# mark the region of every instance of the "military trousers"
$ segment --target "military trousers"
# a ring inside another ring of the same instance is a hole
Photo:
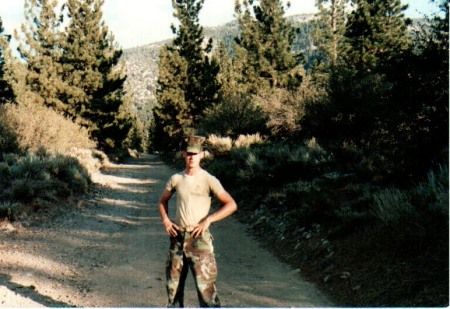
[[[220,302],[218,297],[216,285],[217,273],[217,267],[215,259],[212,241],[213,241],[212,235],[208,232],[204,233],[203,237],[193,238],[190,232],[180,231],[176,237],[170,237],[170,248],[166,267],[168,307],[184,307],[184,294],[185,282],[190,268],[192,272],[197,291],[200,307],[220,307]]]

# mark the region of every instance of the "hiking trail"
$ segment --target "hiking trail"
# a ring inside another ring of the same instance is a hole
[[[103,184],[76,208],[50,221],[43,217],[40,224],[0,233],[0,307],[166,307],[165,266],[169,244],[169,240],[161,222],[158,210],[158,202],[166,182],[175,171],[166,165],[156,155],[141,155],[141,157],[128,159],[124,164],[113,165],[101,174],[96,180]],[[312,285],[301,278],[301,271],[293,269],[282,263],[266,250],[261,248],[246,231],[245,225],[238,222],[239,204],[238,210],[233,216],[213,224],[210,229],[215,239],[214,243],[219,275],[217,284],[222,306],[227,307],[331,307],[332,303]],[[185,307],[199,307],[191,272],[188,277],[185,293]],[[173,215],[175,197],[169,203],[169,212]]]

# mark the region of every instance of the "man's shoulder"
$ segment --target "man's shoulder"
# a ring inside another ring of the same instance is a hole
[[[205,170],[203,170],[202,175],[204,177],[208,179],[217,179],[216,177],[207,171]]]
[[[174,185],[178,182],[183,178],[183,172],[179,172],[174,174],[169,178],[168,183],[172,183],[170,184]]]
[[[183,177],[184,173],[185,172],[181,171],[179,172],[178,172],[174,174],[169,178],[171,179],[179,179]]]
[[[213,175],[206,171],[205,170],[204,177],[209,185],[213,190],[216,193],[222,190],[223,188],[221,183],[219,179]]]

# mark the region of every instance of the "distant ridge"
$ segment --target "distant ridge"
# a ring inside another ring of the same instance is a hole
[[[159,51],[162,46],[170,43],[173,39],[169,39],[150,43],[136,47],[124,49],[122,58],[125,60],[125,71],[127,75],[127,80],[125,86],[126,92],[132,96],[134,112],[137,114],[144,125],[148,125],[152,116],[151,110],[156,102],[154,92],[157,86],[158,70]],[[300,27],[301,30],[295,43],[294,50],[299,50],[306,51],[311,48],[312,42],[310,35],[310,31],[312,28],[310,21],[314,18],[314,14],[300,14],[285,17],[296,27]],[[212,38],[216,47],[220,41],[224,41],[230,51],[234,39],[239,33],[238,22],[235,20],[219,26],[213,27],[204,27],[204,34],[206,39]]]

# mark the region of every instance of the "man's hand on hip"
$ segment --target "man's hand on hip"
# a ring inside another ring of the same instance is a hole
[[[170,236],[175,237],[178,235],[178,231],[181,229],[178,226],[169,219],[167,219],[163,221],[163,224],[167,232]]]
[[[208,217],[203,220],[196,226],[195,227],[191,235],[195,238],[199,237],[199,236],[203,237],[204,234],[208,229],[211,224],[210,218]]]

